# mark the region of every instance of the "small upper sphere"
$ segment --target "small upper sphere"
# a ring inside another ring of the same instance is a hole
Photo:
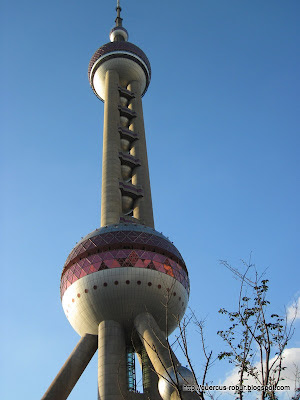
[[[141,95],[144,95],[150,83],[151,77],[151,68],[150,63],[146,55],[140,48],[133,44],[124,40],[125,41],[114,41],[103,45],[95,52],[90,61],[88,69],[88,75],[90,84],[97,97],[104,101],[105,101],[105,78],[107,70],[114,70],[119,74],[120,84],[121,86],[126,88],[131,81],[139,81],[141,88]],[[121,32],[125,35],[127,31],[116,27],[117,29],[111,32]]]
[[[121,36],[122,37],[124,41],[128,41],[128,36],[129,38],[128,32],[125,28],[120,26],[115,26],[110,32],[110,41],[113,42],[116,40],[117,36]]]
[[[173,368],[174,367],[169,367],[164,373],[164,374],[159,377],[159,381],[158,386],[159,392],[163,400],[169,400],[176,389],[174,386],[174,381],[175,383],[177,379],[180,386],[184,385],[192,385],[190,386],[196,385],[195,379],[191,371],[181,365],[176,368],[176,375]]]

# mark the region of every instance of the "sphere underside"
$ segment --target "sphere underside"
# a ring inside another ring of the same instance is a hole
[[[177,318],[181,319],[187,306],[189,294],[189,280],[185,264],[180,254],[174,245],[165,237],[154,230],[140,225],[129,225],[121,224],[96,230],[81,240],[69,255],[64,267],[61,280],[61,294],[63,309],[73,328],[81,335],[87,333],[96,334],[100,322],[106,319],[110,319],[120,322],[129,332],[133,327],[133,320],[141,312],[149,311],[155,318],[162,329],[166,330],[166,302],[168,315],[168,333],[172,332],[177,326]]]
[[[65,313],[70,323],[77,333],[82,336],[86,333],[97,334],[99,323],[104,320],[113,320],[122,324],[126,332],[132,332],[134,319],[139,314],[143,312],[150,312],[155,318],[161,329],[165,331],[166,307],[168,314],[168,332],[170,333],[176,328],[178,323],[177,318],[181,319],[185,312],[188,301],[188,293],[184,287],[172,277],[156,271],[128,267],[99,271],[78,280],[68,288],[63,297],[62,304]]]
[[[107,58],[106,60],[99,60],[99,62],[92,71],[91,80],[91,85],[95,93],[100,100],[105,101],[105,82],[106,72],[109,70],[113,70],[117,72],[119,76],[120,80],[120,85],[126,88],[130,82],[134,81],[138,81],[140,83],[142,95],[146,92],[147,82],[146,77],[144,72],[140,65],[133,60],[129,58],[124,57],[124,53],[122,56],[113,58]],[[101,61],[106,61],[101,63]]]

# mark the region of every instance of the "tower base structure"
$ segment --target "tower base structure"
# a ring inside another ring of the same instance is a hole
[[[184,383],[193,381],[190,372],[183,368],[169,346],[166,337],[175,330],[186,310],[189,294],[189,280],[186,265],[180,253],[171,241],[153,228],[138,224],[121,223],[100,228],[85,236],[73,249],[67,259],[62,272],[61,281],[61,298],[64,311],[70,323],[82,338],[44,396],[43,400],[65,400],[68,396],[98,347],[98,400],[129,400],[133,399],[170,400],[172,395],[176,400],[177,387]],[[136,393],[134,355],[137,354],[141,365],[143,376],[143,393]],[[180,396],[185,399],[190,397],[185,393]],[[181,376],[187,379],[182,381]]]
[[[177,400],[181,399],[188,400],[195,400],[199,397],[194,393],[181,391],[181,385],[186,384],[194,384],[192,373],[181,365],[169,345],[164,334],[160,329],[153,316],[146,312],[135,317],[135,326],[136,330],[133,334],[133,343],[139,347],[133,350],[138,353],[143,373],[143,379],[144,393],[138,393],[130,386],[127,361],[126,344],[126,332],[119,322],[111,320],[102,321],[99,325],[98,335],[86,335],[82,338],[41,400],[66,400],[98,347],[98,400]]]

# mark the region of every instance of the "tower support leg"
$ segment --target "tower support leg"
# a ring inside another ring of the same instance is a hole
[[[110,321],[104,321],[99,324],[98,337],[98,400],[124,400],[127,396],[127,386],[126,363],[126,347],[124,333],[122,326],[117,322],[109,320]]]
[[[142,313],[137,316],[134,321],[135,327],[139,335],[141,341],[145,348],[153,366],[160,380],[167,382],[169,380],[176,382],[175,378],[177,371],[180,375],[181,368],[180,364],[167,341],[164,334],[160,329],[153,316],[149,313]],[[168,385],[167,392],[169,394],[162,395],[163,399],[174,400],[184,399],[185,400],[194,400],[199,399],[198,395],[194,392],[184,392],[180,391],[180,396],[176,389],[173,385]],[[172,374],[172,370],[176,373]]]
[[[166,370],[174,365],[175,367],[180,365],[178,360],[168,344],[166,340],[165,336],[161,330],[153,317],[150,313],[141,313],[134,319],[135,327],[151,361],[152,364],[157,374],[160,376],[165,374]]]
[[[42,398],[42,400],[66,400],[69,395],[86,367],[93,356],[97,349],[97,337],[98,336],[94,335],[87,334],[82,337],[77,345],[55,378],[45,394]]]

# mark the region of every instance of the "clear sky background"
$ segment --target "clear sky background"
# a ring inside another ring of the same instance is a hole
[[[216,332],[227,325],[217,310],[222,307],[232,309],[236,308],[239,283],[228,270],[219,264],[220,258],[241,269],[240,259],[248,260],[250,252],[259,272],[269,268],[271,310],[281,314],[299,295],[299,210],[300,86],[299,82],[300,60],[300,2],[296,0],[230,0],[152,1],[122,0],[124,26],[129,30],[130,40],[145,51],[152,65],[152,81],[143,101],[156,228],[174,241],[186,260],[191,280],[190,306],[200,318],[206,318],[207,345],[217,354],[224,347]],[[115,18],[115,1],[73,1],[1,0],[1,189],[1,249],[2,259],[1,310],[1,399],[40,399],[79,339],[63,314],[59,293],[60,274],[66,258],[77,241],[100,225],[103,105],[93,94],[87,79],[88,62],[97,48],[106,43]],[[73,400],[97,398],[97,358],[95,356],[69,398]],[[222,383],[232,372],[232,366],[223,361],[210,370],[209,381]],[[200,341],[196,332],[191,332],[190,342],[196,369],[201,373]],[[300,323],[297,319],[295,335],[288,346],[296,362],[300,360]]]

